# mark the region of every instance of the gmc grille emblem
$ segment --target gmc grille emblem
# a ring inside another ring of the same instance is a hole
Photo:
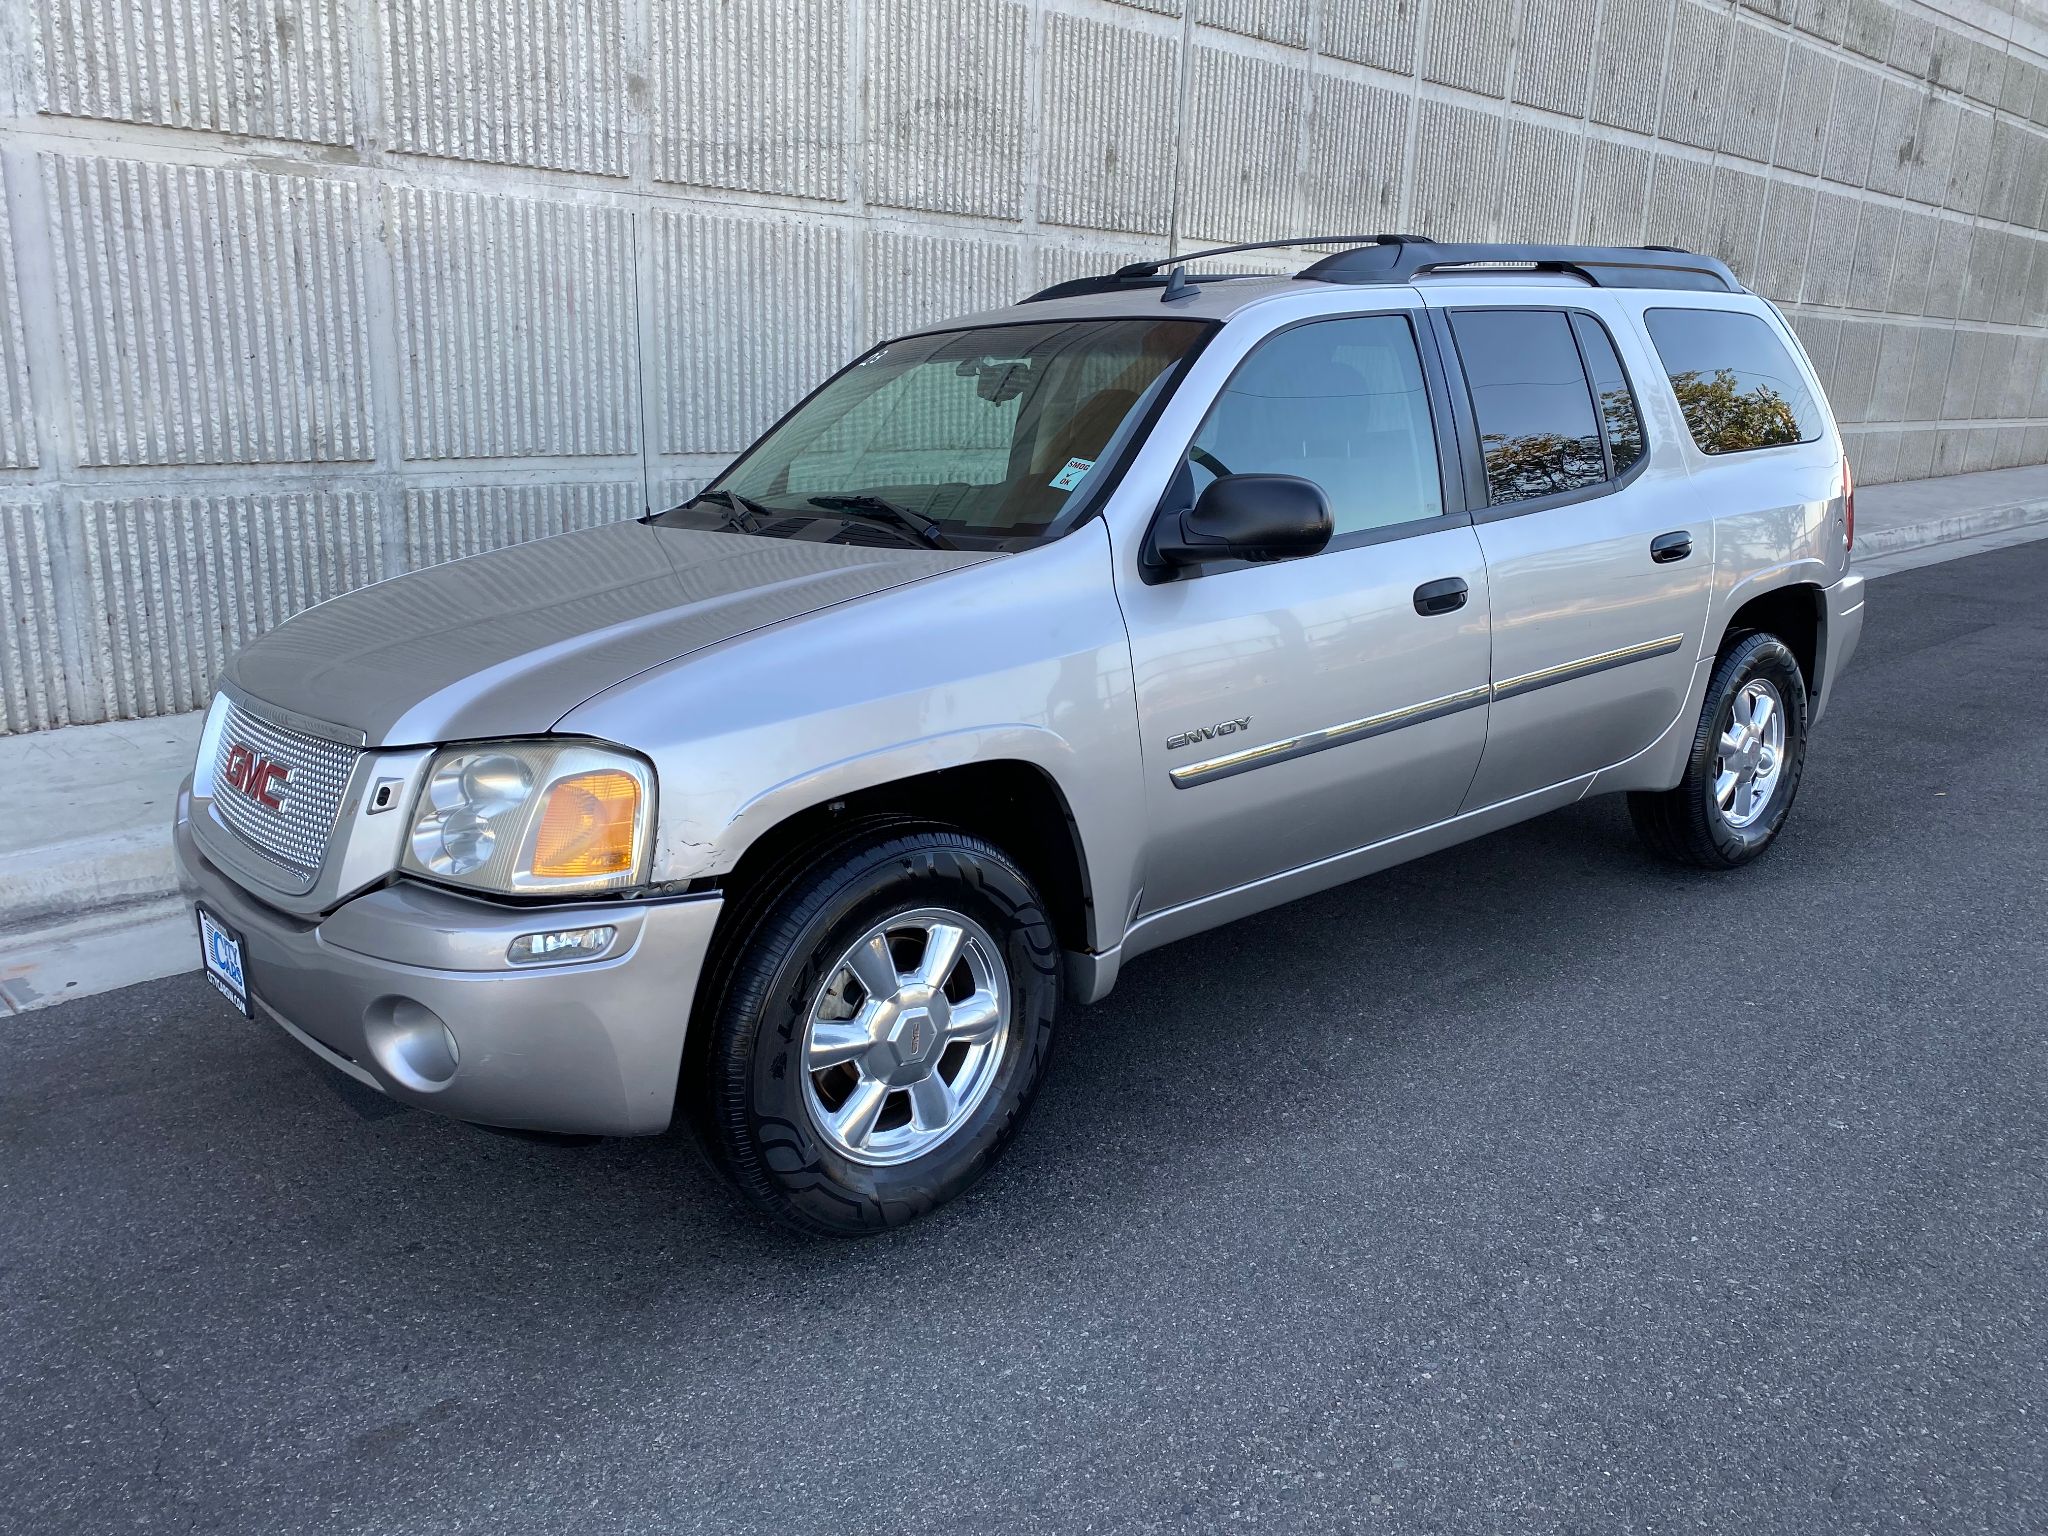
[[[235,744],[230,747],[223,769],[223,776],[229,786],[271,810],[281,810],[283,802],[277,789],[287,783],[290,773],[289,767],[244,745]]]

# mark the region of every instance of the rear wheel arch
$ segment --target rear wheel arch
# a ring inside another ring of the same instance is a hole
[[[1756,594],[1745,600],[1728,619],[1715,654],[1724,655],[1747,634],[1763,632],[1776,636],[1792,652],[1804,677],[1809,700],[1817,698],[1821,687],[1820,668],[1825,651],[1826,597],[1821,585],[1800,581]]]

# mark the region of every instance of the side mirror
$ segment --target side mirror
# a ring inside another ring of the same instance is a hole
[[[1211,483],[1189,511],[1162,514],[1151,537],[1155,559],[1169,566],[1186,566],[1233,559],[1267,563],[1321,552],[1333,535],[1333,520],[1323,488],[1306,478],[1281,474],[1222,475]]]

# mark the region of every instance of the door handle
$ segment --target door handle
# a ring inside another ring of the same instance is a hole
[[[1469,592],[1468,583],[1461,578],[1449,577],[1425,583],[1415,589],[1413,600],[1416,612],[1426,617],[1455,612],[1466,604]]]
[[[1660,535],[1653,539],[1650,547],[1651,557],[1654,563],[1669,563],[1685,559],[1692,553],[1692,537],[1689,531],[1675,531]]]

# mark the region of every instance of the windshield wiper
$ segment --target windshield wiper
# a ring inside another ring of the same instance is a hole
[[[779,516],[773,509],[729,489],[719,488],[700,492],[682,505],[687,508],[704,503],[722,504],[726,511],[721,526],[722,530],[746,533],[758,533],[750,521],[755,518],[775,518]]]
[[[937,524],[915,512],[884,498],[868,494],[833,494],[807,497],[810,504],[842,514],[852,514],[860,520],[908,530],[933,547],[946,550],[955,550],[959,547],[946,536]]]

